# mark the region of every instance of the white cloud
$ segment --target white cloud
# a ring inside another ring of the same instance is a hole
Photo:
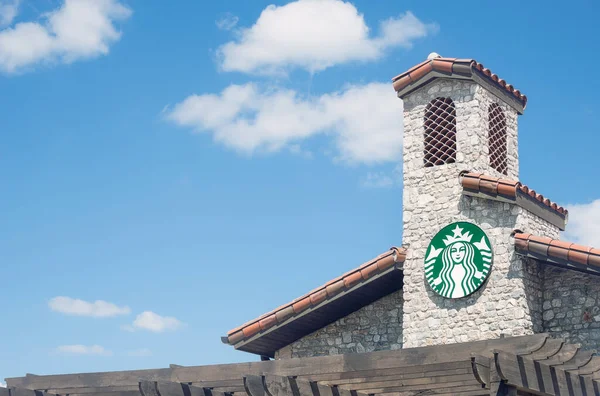
[[[271,5],[264,9],[256,22],[252,27],[240,30],[238,39],[225,44],[218,49],[218,54],[221,68],[225,71],[236,71],[260,74],[281,74],[294,67],[302,68],[312,72],[320,71],[337,64],[355,61],[372,61],[380,58],[390,49],[394,47],[410,48],[416,39],[424,37],[437,30],[436,24],[424,24],[409,11],[395,18],[390,18],[380,23],[378,35],[373,36],[363,17],[353,4],[339,0],[298,0],[282,6]]]
[[[569,212],[568,222],[566,229],[561,238],[571,242],[575,242],[584,245],[600,248],[600,199],[598,199],[586,204],[575,204],[566,206]]]
[[[222,30],[228,31],[233,29],[237,24],[239,20],[240,19],[236,16],[231,14],[231,13],[227,13],[224,15],[219,19],[215,22],[217,27]]]
[[[107,356],[111,356],[112,352],[108,350],[101,346],[97,345],[88,346],[77,344],[79,345],[63,345],[56,348],[56,351],[63,354],[80,355],[88,355]]]
[[[295,151],[299,141],[321,134],[328,134],[333,137],[338,153],[336,160],[353,163],[373,163],[398,160],[401,154],[403,115],[402,103],[396,96],[390,84],[374,83],[363,85],[350,86],[340,91],[315,97],[306,97],[293,90],[280,88],[265,90],[252,83],[242,85],[231,85],[218,94],[192,95],[174,106],[167,114],[167,118],[179,125],[192,128],[197,131],[211,133],[216,141],[237,151],[250,154],[257,151],[274,152],[286,148]]]
[[[152,356],[152,351],[146,348],[140,348],[142,349],[132,350],[127,352],[127,356],[134,357],[145,357]]]
[[[48,304],[51,310],[69,315],[79,316],[100,317],[112,317],[120,315],[125,315],[130,313],[130,308],[126,306],[120,307],[114,304],[100,300],[93,302],[88,302],[83,300],[70,298],[70,297],[59,296],[51,299]]]
[[[361,183],[362,186],[366,188],[386,188],[394,186],[395,182],[393,178],[389,175],[385,173],[379,172],[369,172],[366,177]]]
[[[91,58],[108,54],[110,45],[120,39],[122,33],[113,25],[117,21],[123,21],[131,16],[131,10],[116,0],[65,0],[61,7],[44,15],[42,22],[24,22],[0,31],[0,70],[9,73],[18,72],[35,65],[42,63],[70,63],[77,60]]]
[[[167,331],[172,331],[180,328],[185,324],[174,317],[162,316],[150,311],[145,311],[138,315],[132,324],[123,326],[122,329],[128,331],[133,332],[137,330],[147,330],[153,332],[159,333]]]
[[[4,384],[1,380],[0,383],[0,388],[6,388],[7,386],[5,382]]]
[[[21,0],[0,0],[0,27],[9,26],[17,15],[20,3]]]
[[[360,185],[364,188],[389,188],[401,185],[402,179],[402,162],[394,167],[394,169],[390,172],[385,172],[381,171],[377,172],[368,172],[366,176],[362,180]]]

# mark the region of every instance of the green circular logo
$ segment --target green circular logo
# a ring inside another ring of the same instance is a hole
[[[455,222],[441,229],[430,242],[425,257],[425,278],[435,292],[446,298],[459,298],[467,296],[476,291],[483,283],[489,274],[491,268],[493,256],[490,242],[486,234],[477,225],[467,222]]]

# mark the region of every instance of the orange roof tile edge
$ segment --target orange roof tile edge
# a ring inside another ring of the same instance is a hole
[[[293,316],[334,296],[357,285],[361,280],[365,280],[389,268],[396,263],[404,262],[406,255],[406,250],[403,248],[392,247],[389,251],[334,279],[304,295],[261,316],[240,326],[228,331],[226,339],[228,344],[235,344],[256,334],[283,322]]]
[[[545,257],[590,266],[599,267],[596,269],[600,270],[600,250],[592,247],[580,245],[574,243],[553,239],[546,237],[541,237],[530,234],[517,232],[514,236],[515,240],[515,247],[517,251],[526,252],[530,252]]]
[[[549,208],[565,216],[568,216],[568,211],[563,207],[558,205],[529,187],[517,181],[493,177],[478,173],[466,173],[461,175],[461,183],[464,188],[473,191],[502,196],[508,198],[515,199],[518,191],[528,196]]]
[[[505,80],[501,79],[482,64],[473,59],[468,59],[446,58],[440,57],[425,61],[413,67],[407,71],[397,76],[392,79],[394,90],[399,91],[422,78],[432,71],[436,71],[450,74],[454,73],[461,74],[457,69],[468,67],[476,70],[482,74],[490,80],[496,85],[505,90],[519,100],[525,109],[527,101],[527,97],[518,90],[514,88],[511,84],[507,84]]]

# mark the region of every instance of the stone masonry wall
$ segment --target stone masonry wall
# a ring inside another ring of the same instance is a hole
[[[585,349],[600,349],[600,277],[569,270],[544,265],[543,331],[548,333],[555,337],[564,337],[569,343],[581,343]]]
[[[509,178],[518,179],[518,168],[516,112],[483,88],[470,81],[438,79],[404,98],[404,140],[403,245],[409,249],[404,266],[404,286],[403,347],[410,347],[496,338],[502,334],[517,335],[531,334],[542,327],[540,306],[541,282],[538,267],[529,266],[514,253],[514,243],[510,233],[516,228],[538,234],[551,236],[558,233],[558,229],[532,215],[514,204],[464,196],[458,178],[462,170],[477,171],[494,176],[503,176],[490,167],[487,146],[488,128],[487,107],[493,100],[503,108],[507,117],[508,131]],[[424,277],[424,258],[429,241],[443,227],[450,223],[463,220],[475,223],[485,231],[492,244],[494,260],[489,278],[482,288],[470,296],[457,300],[443,298],[431,290]],[[424,136],[423,119],[426,105],[433,99],[440,96],[449,97],[455,102],[457,118],[457,163],[425,168],[423,164]]]
[[[371,304],[358,310],[343,318],[289,345],[276,353],[276,359],[295,357],[305,357],[367,352],[398,349],[402,349],[402,291],[400,290],[382,298]]]
[[[524,285],[527,291],[526,296],[532,322],[534,333],[539,333],[544,331],[542,314],[543,314],[543,309],[544,271],[544,266],[536,261],[524,259],[516,255],[513,245],[510,250],[512,255],[521,262],[525,270]],[[555,226],[525,210],[521,210],[521,220],[517,229],[524,232],[531,233],[535,235],[546,236],[555,239],[559,239],[559,229]]]

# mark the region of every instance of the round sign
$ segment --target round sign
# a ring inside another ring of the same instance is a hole
[[[432,239],[427,249],[425,257],[425,278],[435,292],[446,298],[459,298],[467,296],[475,292],[484,282],[488,276],[491,268],[493,256],[490,242],[486,234],[477,225],[467,222],[455,222],[441,229]]]

